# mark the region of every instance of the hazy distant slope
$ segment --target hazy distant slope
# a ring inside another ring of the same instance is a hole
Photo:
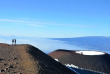
[[[93,49],[99,50],[100,51],[109,52],[110,54],[110,37],[96,36],[92,36],[88,37],[84,37],[70,38],[52,38],[56,40],[66,41],[68,43],[82,47]],[[76,50],[77,50],[77,49],[76,48]]]

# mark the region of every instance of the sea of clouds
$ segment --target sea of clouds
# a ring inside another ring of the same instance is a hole
[[[12,39],[16,39],[17,40],[17,44],[30,44],[38,48],[42,51],[46,53],[49,53],[55,50],[60,49],[74,50],[90,50],[86,48],[82,48],[71,44],[66,43],[68,42],[58,40],[54,40],[47,38],[42,38],[28,37],[0,37],[0,43],[5,43],[12,44]]]

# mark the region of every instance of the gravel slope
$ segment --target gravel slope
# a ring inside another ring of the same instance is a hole
[[[75,73],[61,64],[62,63],[57,62],[49,56],[41,51],[39,49],[27,44],[17,45],[16,45],[0,44],[0,70],[1,74],[73,74]]]

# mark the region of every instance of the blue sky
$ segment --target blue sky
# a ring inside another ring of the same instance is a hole
[[[48,38],[69,37],[73,37],[92,36],[110,36],[110,0],[0,0],[0,35],[5,36],[16,36],[41,37]]]

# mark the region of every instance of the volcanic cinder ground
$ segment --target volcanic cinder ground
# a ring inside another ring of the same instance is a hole
[[[0,44],[0,73],[3,74],[75,74],[74,72],[63,65],[61,63],[57,62],[49,56],[41,51],[39,49],[27,44],[16,45]]]

